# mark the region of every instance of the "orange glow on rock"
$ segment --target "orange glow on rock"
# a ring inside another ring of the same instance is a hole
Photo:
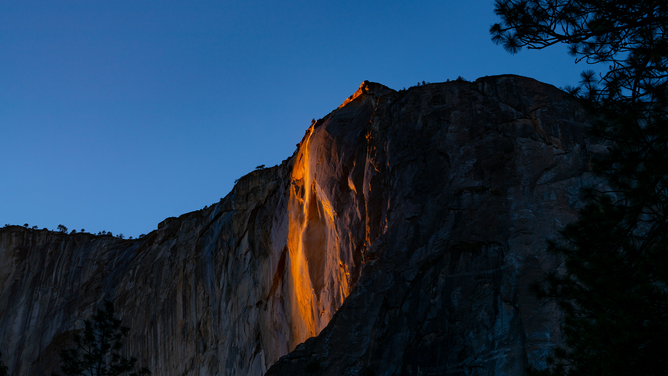
[[[313,336],[318,335],[341,305],[349,293],[350,274],[347,265],[340,259],[339,250],[340,246],[336,226],[336,213],[325,192],[321,190],[316,178],[317,164],[322,161],[316,157],[321,141],[314,141],[315,128],[311,126],[300,146],[293,166],[288,207],[289,222],[287,243],[288,249],[287,271],[290,275],[286,279],[290,297],[289,305],[292,319],[291,348]]]
[[[353,101],[363,94],[365,94],[367,89],[368,81],[363,81],[358,90],[352,95],[350,96],[338,107],[339,109],[345,106],[349,103]]]
[[[293,331],[292,336],[295,344],[315,335],[314,314],[315,299],[312,285],[310,280],[307,261],[304,252],[302,239],[304,230],[306,226],[310,194],[308,187],[310,187],[309,158],[309,147],[313,126],[308,131],[304,141],[299,150],[292,172],[292,181],[290,189],[289,210],[289,221],[288,244],[290,268],[291,277],[289,283],[291,290],[291,308],[293,312]]]

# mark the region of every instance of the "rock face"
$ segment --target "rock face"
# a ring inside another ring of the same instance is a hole
[[[560,263],[545,252],[545,240],[576,216],[580,187],[595,183],[589,172],[589,151],[598,150],[584,138],[585,113],[564,91],[520,76],[494,76],[467,82],[433,83],[398,93],[381,85],[366,82],[336,110],[310,126],[293,156],[278,166],[252,172],[241,179],[230,194],[213,206],[161,222],[158,229],[140,240],[121,240],[110,236],[70,235],[11,226],[0,230],[0,349],[12,375],[45,375],[56,369],[58,350],[106,298],[113,301],[124,323],[132,328],[124,350],[157,375],[394,375],[411,374],[522,375],[527,365],[541,366],[551,347],[560,342],[558,310],[552,305],[535,301],[527,286]]]

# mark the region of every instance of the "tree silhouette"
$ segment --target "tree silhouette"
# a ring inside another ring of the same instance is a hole
[[[2,361],[2,354],[0,351],[0,376],[7,376],[8,374],[8,368],[6,367]]]
[[[98,309],[93,317],[93,321],[85,320],[83,334],[74,334],[73,339],[75,346],[61,351],[61,372],[67,376],[117,376],[126,374],[130,376],[148,375],[151,373],[147,368],[143,368],[136,372],[132,372],[135,367],[136,359],[132,357],[128,359],[121,356],[120,351],[123,339],[129,334],[129,327],[121,326],[121,320],[114,317],[114,308],[111,302],[105,300],[104,309]],[[58,376],[56,372],[51,376]]]
[[[536,373],[550,375],[668,375],[668,283],[668,124],[668,3],[664,0],[497,0],[495,11],[503,21],[491,27],[492,39],[514,54],[524,47],[539,49],[559,43],[569,44],[569,53],[579,61],[607,64],[608,71],[597,75],[591,71],[584,71],[580,87],[570,89],[595,118],[590,129],[591,135],[608,145],[608,154],[594,160],[594,171],[606,179],[608,188],[586,189],[587,203],[576,222],[565,227],[559,239],[549,245],[549,250],[563,258],[566,271],[562,274],[552,273],[535,289],[539,296],[556,300],[563,311],[562,331],[565,345],[556,349],[549,360],[547,369]]]

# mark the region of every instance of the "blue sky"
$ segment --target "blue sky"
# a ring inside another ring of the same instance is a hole
[[[103,230],[131,237],[152,231],[165,217],[176,216],[215,203],[232,189],[234,180],[263,164],[272,167],[291,155],[313,118],[318,119],[333,110],[365,80],[379,82],[396,90],[423,82],[441,82],[461,76],[472,81],[481,76],[511,73],[532,77],[559,87],[577,84],[580,71],[588,68],[567,55],[565,47],[557,46],[544,51],[525,50],[513,56],[491,42],[488,29],[497,19],[493,12],[493,1],[280,1],[125,1],[121,0],[39,1],[21,0],[0,2],[0,224],[25,224],[55,229],[59,224],[96,233]]]

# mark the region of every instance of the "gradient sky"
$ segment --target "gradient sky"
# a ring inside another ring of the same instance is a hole
[[[559,87],[576,84],[584,64],[575,64],[562,45],[541,51],[525,50],[513,56],[491,42],[488,29],[496,21],[492,0],[460,1],[221,1],[24,0],[0,2],[0,226],[6,223],[55,229],[59,224],[96,233],[103,230],[131,237],[150,232],[166,217],[178,216],[216,202],[232,189],[234,181],[260,165],[274,166],[291,155],[312,120],[323,117],[355,91],[363,80],[378,82],[397,90],[423,81],[440,82],[460,76],[472,80],[483,76],[510,73],[532,77]]]

